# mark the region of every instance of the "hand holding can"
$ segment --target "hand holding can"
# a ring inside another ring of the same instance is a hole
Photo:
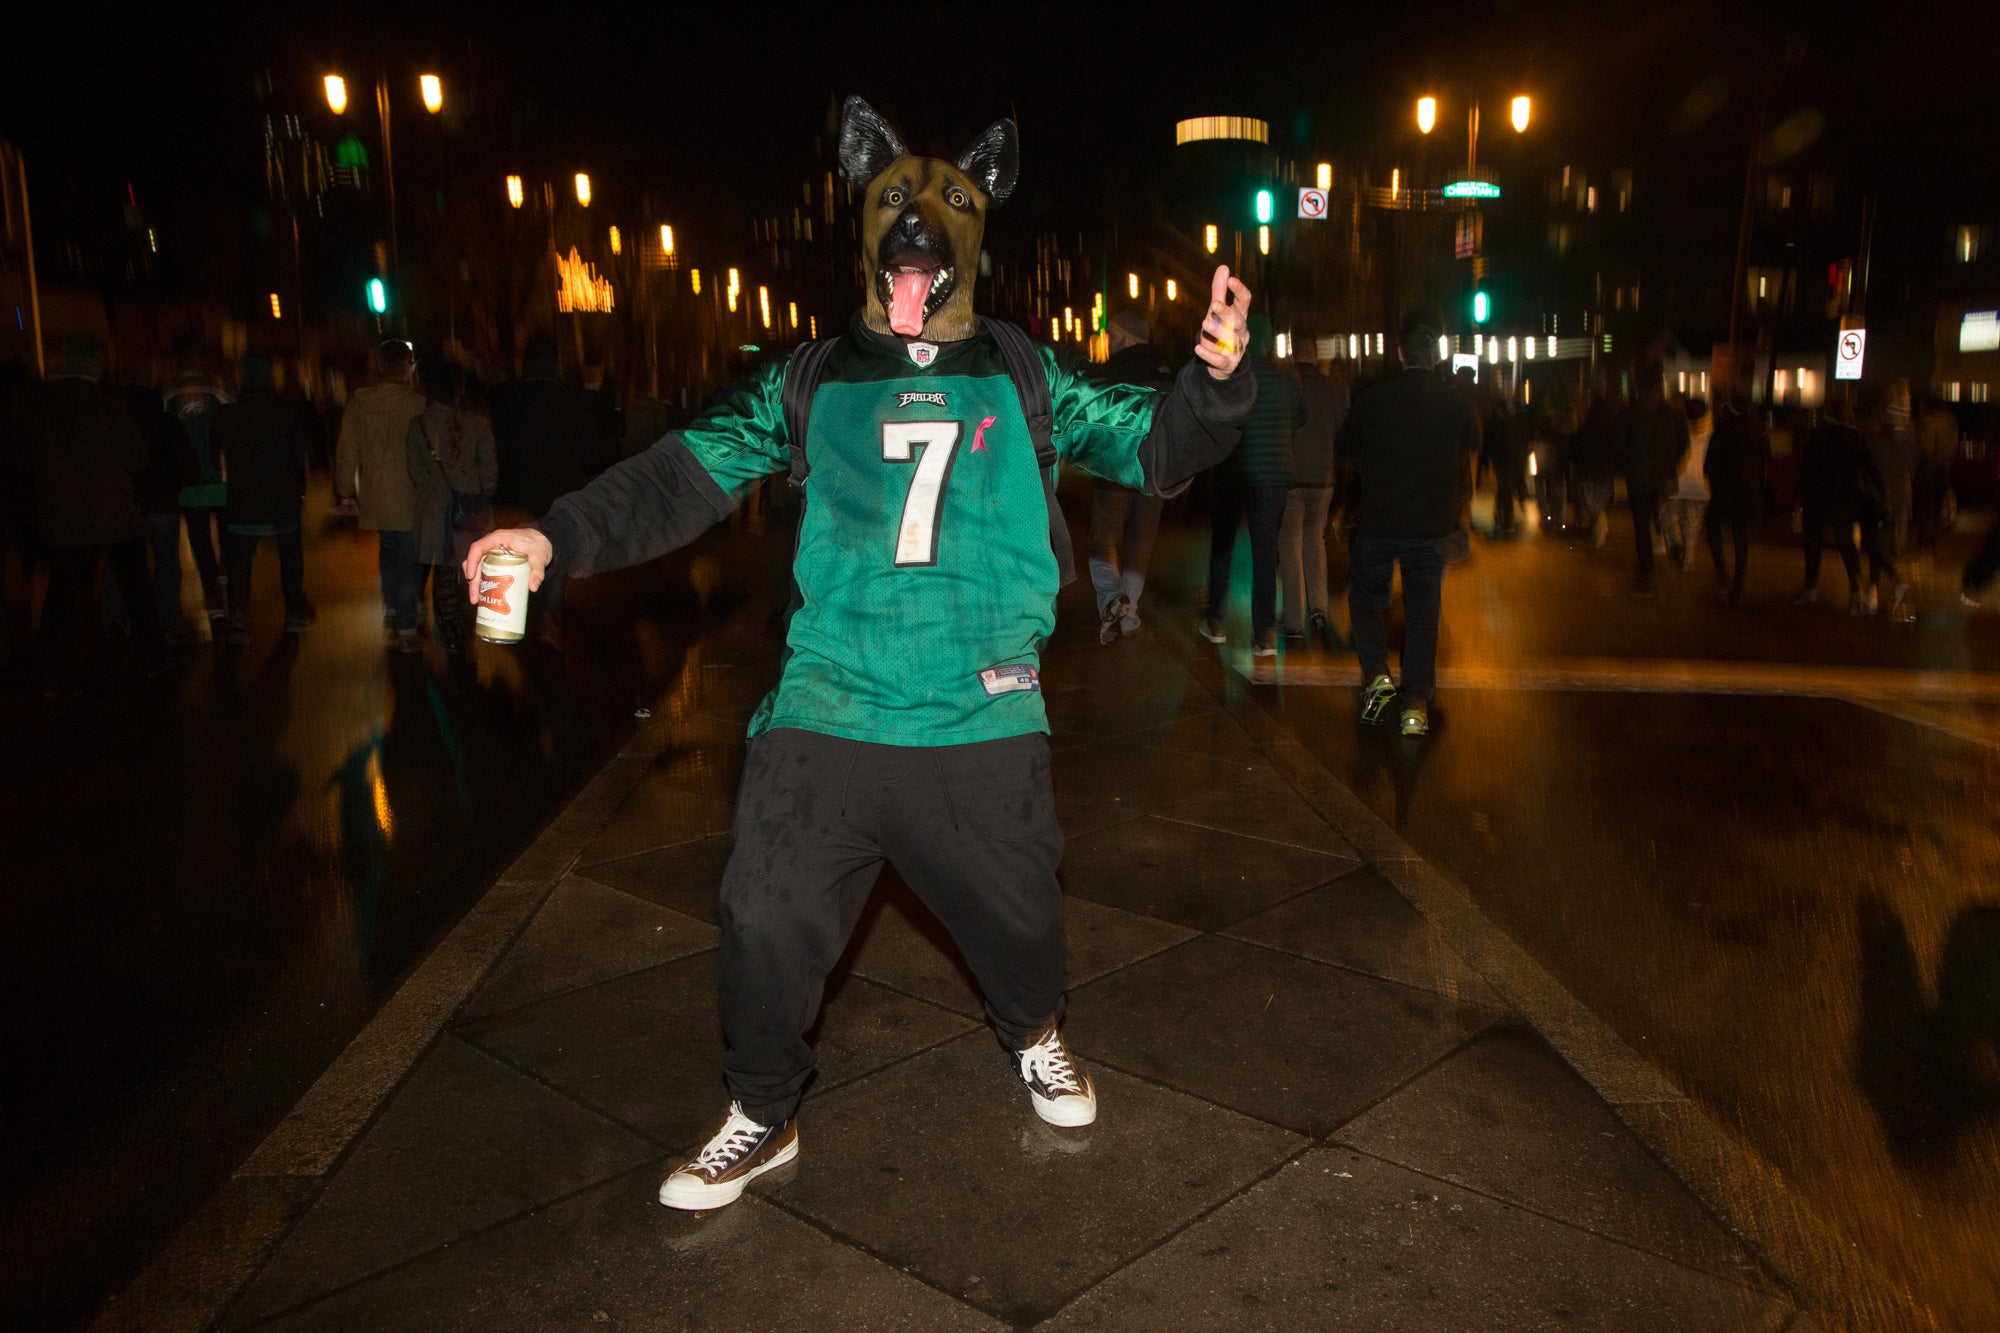
[[[530,571],[528,558],[502,546],[489,549],[481,559],[473,591],[476,604],[475,631],[479,638],[495,643],[508,644],[520,642],[525,636]]]

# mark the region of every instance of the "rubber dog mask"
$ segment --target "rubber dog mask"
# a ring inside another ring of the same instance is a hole
[[[838,152],[844,179],[858,187],[864,253],[871,268],[865,322],[875,332],[936,341],[952,341],[972,336],[977,326],[972,300],[987,211],[1005,202],[1018,178],[1018,142],[1015,122],[1004,118],[988,128],[952,162],[911,155],[884,118],[861,98],[852,95],[844,102]]]

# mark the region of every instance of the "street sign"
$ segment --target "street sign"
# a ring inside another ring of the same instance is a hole
[[[1857,328],[1841,331],[1838,338],[1835,380],[1859,380],[1862,376],[1862,370],[1865,347],[1865,330]]]
[[[1299,189],[1298,216],[1303,219],[1322,219],[1326,218],[1328,203],[1326,190],[1307,187]]]
[[[1474,180],[1464,180],[1447,183],[1441,193],[1448,198],[1485,199],[1498,199],[1501,194],[1500,187],[1496,183]]]

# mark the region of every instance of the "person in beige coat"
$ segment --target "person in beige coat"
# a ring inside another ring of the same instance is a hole
[[[407,445],[410,424],[425,411],[425,398],[412,387],[413,352],[408,342],[394,338],[381,343],[376,356],[380,381],[353,393],[342,417],[336,452],[335,491],[343,504],[355,506],[361,525],[378,533],[380,582],[386,625],[393,631],[398,646],[413,651],[418,645],[421,581],[414,545],[416,490],[408,472]]]
[[[487,418],[463,406],[464,377],[461,366],[450,361],[426,362],[419,374],[428,406],[406,429],[406,471],[416,490],[413,531],[418,586],[430,578],[434,634],[451,654],[462,653],[468,645],[471,609],[462,565],[471,542],[492,528],[491,500],[499,477],[494,436]]]

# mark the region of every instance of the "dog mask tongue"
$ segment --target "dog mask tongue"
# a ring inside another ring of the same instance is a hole
[[[925,305],[931,289],[934,274],[923,271],[895,270],[890,273],[891,301],[888,318],[891,329],[900,336],[915,337],[922,333],[925,320]]]

